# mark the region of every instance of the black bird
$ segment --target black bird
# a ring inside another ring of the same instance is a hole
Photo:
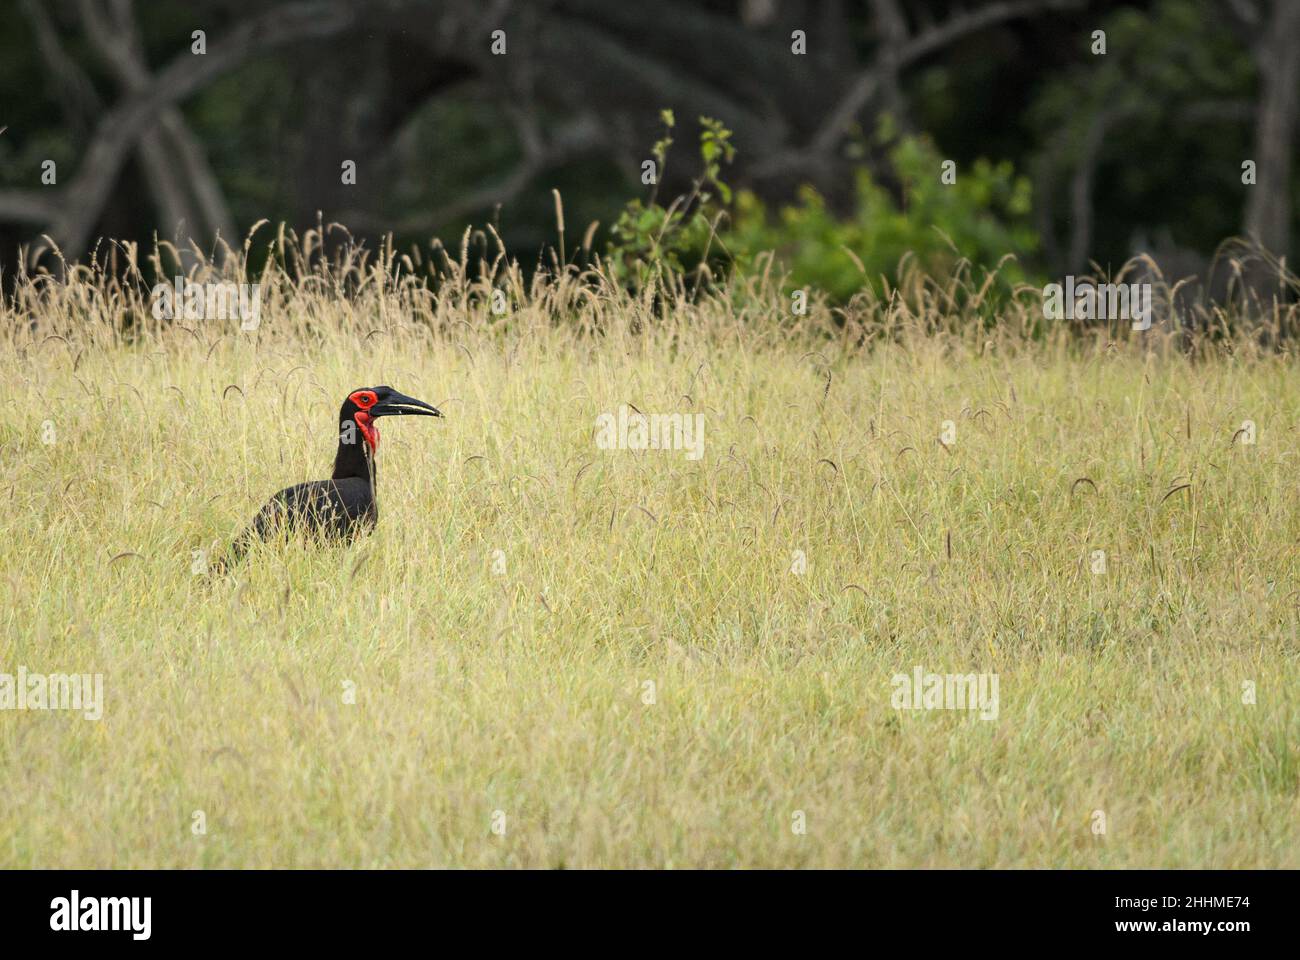
[[[339,442],[331,479],[301,483],[282,490],[263,506],[251,523],[233,543],[225,561],[218,564],[218,573],[240,560],[253,540],[264,539],[282,532],[300,531],[324,539],[351,540],[373,528],[378,517],[374,494],[376,454],[380,439],[377,419],[386,416],[411,415],[442,417],[441,412],[429,404],[400,393],[387,385],[354,390],[345,398],[339,414]]]

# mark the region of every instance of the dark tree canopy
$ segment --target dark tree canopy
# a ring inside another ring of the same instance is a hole
[[[359,236],[420,242],[492,219],[515,250],[534,250],[553,236],[551,189],[561,191],[572,223],[611,222],[625,198],[641,190],[640,173],[666,108],[684,121],[676,136],[688,139],[695,117],[716,117],[732,130],[737,153],[730,179],[768,202],[786,202],[809,184],[838,212],[853,204],[855,169],[865,167],[886,184],[892,174],[884,154],[861,145],[886,114],[899,132],[927,134],[958,165],[989,156],[1031,176],[1040,268],[1060,272],[1122,261],[1141,250],[1208,257],[1227,236],[1250,236],[1278,255],[1290,252],[1296,229],[1294,154],[1300,98],[1300,5],[1282,0],[1108,2],[1079,0],[987,0],[980,2],[869,0],[610,3],[603,0],[387,0],[202,0],[137,4],[129,0],[0,0],[0,82],[5,92],[0,139],[0,237],[10,273],[21,243],[39,255],[47,234],[70,260],[84,256],[98,238],[190,240],[207,250],[218,233],[234,245],[258,219],[303,227],[337,220]],[[670,156],[660,190],[682,189],[694,172]]]

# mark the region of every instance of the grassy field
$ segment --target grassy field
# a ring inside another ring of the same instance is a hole
[[[103,674],[102,719],[66,711],[0,710],[0,867],[539,867],[1300,866],[1300,496],[1300,382],[1294,361],[1241,347],[1188,358],[1158,339],[924,335],[899,328],[871,342],[817,333],[821,307],[792,330],[718,302],[684,303],[656,318],[649,303],[578,291],[520,297],[506,319],[460,295],[422,304],[407,292],[364,289],[347,298],[307,283],[269,298],[256,333],[211,321],[115,333],[131,304],[82,280],[27,291],[0,313],[4,416],[0,423],[1,671]],[[227,579],[195,574],[195,550],[220,549],[275,489],[329,474],[344,393],[382,382],[442,407],[446,420],[386,420],[379,467],[380,524],[374,536],[352,547],[265,546]],[[595,420],[628,402],[646,413],[702,413],[705,456],[598,448]],[[998,714],[893,708],[894,675],[996,674]]]

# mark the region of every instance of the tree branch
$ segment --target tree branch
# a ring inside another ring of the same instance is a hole
[[[365,231],[417,234],[427,232],[475,213],[513,200],[542,172],[601,142],[600,127],[592,116],[582,116],[559,128],[549,143],[532,140],[532,134],[526,129],[520,131],[523,156],[517,165],[501,180],[466,194],[433,211],[415,214],[393,221],[386,221],[366,211],[348,211],[338,218],[346,226]]]
[[[211,43],[205,56],[182,53],[158,74],[147,88],[133,95],[102,118],[75,178],[59,197],[59,211],[46,232],[73,258],[81,254],[110,194],[127,154],[161,109],[187,97],[252,56],[305,38],[334,36],[355,24],[358,9],[348,0],[303,0],[246,20],[227,35]]]
[[[57,206],[52,197],[47,198],[42,191],[10,190],[0,190],[0,221],[42,223],[47,223],[57,215]]]
[[[179,235],[182,224],[189,235],[200,239],[202,244],[210,243],[214,235],[223,235],[229,243],[236,233],[226,202],[198,143],[189,130],[181,111],[173,105],[160,110],[158,125],[142,135],[138,149],[146,170],[146,179],[157,200],[164,235],[177,241],[182,258],[189,259],[184,236]],[[95,0],[79,0],[78,9],[92,44],[128,95],[147,90],[152,78],[146,65],[131,0],[113,0],[113,22],[102,13]],[[192,186],[193,197],[186,187],[186,181]]]
[[[85,124],[88,118],[100,112],[102,104],[91,81],[65,50],[45,8],[35,0],[22,0],[22,9],[34,31],[37,49],[55,81],[61,99],[71,114],[74,125],[80,130]]]
[[[976,10],[957,14],[940,24],[929,26],[911,37],[890,57],[860,73],[820,125],[807,148],[785,151],[756,166],[752,172],[761,178],[779,175],[826,162],[846,130],[864,107],[874,98],[884,82],[886,70],[900,71],[916,61],[970,34],[1002,22],[1029,16],[1051,9],[1064,9],[1078,6],[1079,0],[1007,0],[989,4]]]

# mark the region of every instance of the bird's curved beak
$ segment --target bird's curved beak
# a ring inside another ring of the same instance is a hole
[[[440,417],[444,415],[436,408],[422,401],[402,394],[394,393],[383,402],[372,407],[369,412],[374,417],[378,417],[394,415],[416,415]]]

